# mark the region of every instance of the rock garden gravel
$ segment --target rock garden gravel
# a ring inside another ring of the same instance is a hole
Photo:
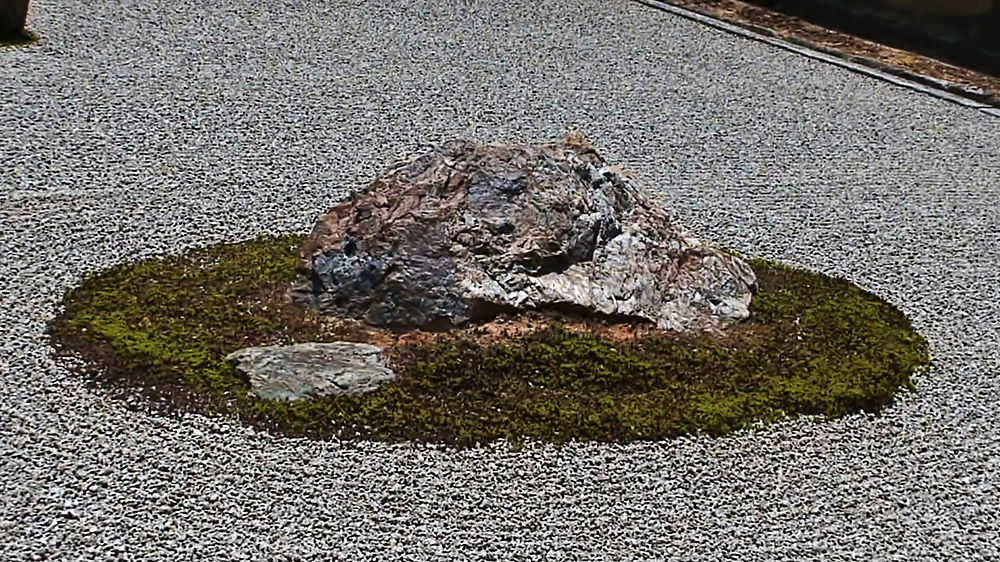
[[[35,0],[29,22],[43,42],[27,48],[0,49],[0,526],[0,560],[787,560],[994,560],[1000,557],[1000,300],[1000,119],[692,23],[634,3],[618,1],[220,1],[215,2]],[[269,233],[307,230],[319,214],[418,143],[455,137],[523,143],[558,138],[568,127],[591,137],[609,158],[635,168],[677,219],[709,239],[744,252],[847,277],[902,307],[930,340],[937,366],[880,416],[857,415],[834,421],[797,420],[721,438],[687,438],[658,444],[490,447],[468,450],[358,442],[312,442],[270,437],[225,420],[142,413],[84,383],[72,363],[55,360],[43,332],[62,295],[88,272],[143,257]]]

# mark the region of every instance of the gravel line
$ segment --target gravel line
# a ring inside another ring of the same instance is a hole
[[[683,20],[629,1],[341,2],[219,0],[215,2],[37,0],[29,24],[44,40],[27,49],[0,49],[0,415],[0,560],[828,560],[996,560],[1000,555],[1000,440],[995,409],[1000,400],[1000,308],[996,296],[1000,256],[1000,122],[980,113]],[[830,422],[793,421],[720,439],[688,438],[660,444],[541,446],[515,453],[501,446],[459,451],[435,447],[278,439],[221,420],[139,414],[83,383],[70,364],[55,361],[42,333],[62,294],[89,271],[151,255],[271,232],[305,231],[320,213],[418,142],[455,137],[526,142],[557,137],[574,127],[647,181],[680,222],[739,251],[846,276],[899,305],[931,341],[937,367],[881,416],[854,416]]]

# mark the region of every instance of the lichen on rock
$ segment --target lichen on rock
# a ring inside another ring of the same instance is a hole
[[[560,308],[654,323],[658,328],[682,331],[717,330],[746,317],[756,284],[754,272],[743,260],[710,245],[671,223],[665,211],[628,174],[606,162],[586,141],[568,136],[564,141],[533,145],[482,144],[463,140],[440,144],[393,166],[366,188],[323,215],[300,250],[300,276],[290,292],[293,300],[310,303],[323,313],[361,319],[376,327],[447,329],[494,317],[500,311]]]

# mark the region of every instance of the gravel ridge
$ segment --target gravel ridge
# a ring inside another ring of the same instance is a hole
[[[44,41],[0,53],[0,330],[0,560],[994,560],[1000,558],[1000,348],[1000,267],[1000,122],[957,106],[694,24],[633,3],[608,1],[328,2],[222,0],[200,7],[163,0],[33,1],[29,25]],[[798,420],[717,439],[687,438],[660,444],[542,446],[515,452],[501,445],[472,449],[276,439],[229,422],[195,416],[172,418],[136,412],[86,384],[48,349],[43,329],[62,295],[89,271],[151,255],[271,232],[306,231],[320,213],[418,143],[454,137],[519,142],[558,138],[569,127],[586,134],[612,159],[637,172],[686,227],[737,250],[848,277],[902,307],[931,343],[936,366],[881,416],[858,415],[823,423]]]

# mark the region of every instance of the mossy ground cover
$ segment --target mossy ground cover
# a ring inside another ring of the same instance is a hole
[[[191,410],[228,415],[282,434],[321,438],[333,436],[436,441],[465,445],[506,439],[628,441],[661,439],[693,432],[720,434],[754,423],[805,413],[834,417],[861,410],[875,411],[890,403],[898,389],[909,386],[912,372],[929,361],[926,343],[896,308],[846,281],[759,260],[752,261],[761,289],[754,299],[751,318],[727,330],[723,336],[689,336],[577,318],[532,314],[454,332],[395,334],[364,329],[355,323],[321,318],[285,299],[285,290],[294,277],[299,236],[285,236],[199,250],[186,255],[117,266],[91,276],[64,298],[65,310],[49,327],[56,349],[81,355],[90,361],[96,379],[117,388],[137,390],[167,410]],[[354,397],[332,397],[293,402],[266,401],[251,396],[248,383],[223,359],[230,351],[249,346],[337,340],[366,341],[385,347],[399,379],[371,394]]]

